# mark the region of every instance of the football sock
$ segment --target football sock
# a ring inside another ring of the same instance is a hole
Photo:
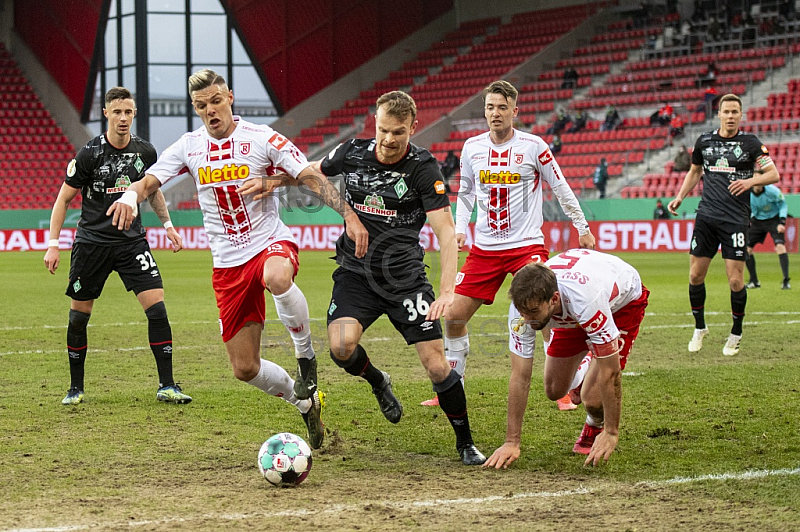
[[[781,269],[782,271],[784,281],[785,280],[789,279],[789,261],[787,253],[783,253],[778,256]]]
[[[577,387],[582,383],[585,376],[589,368],[592,356],[590,352],[583,359],[580,364],[571,384],[570,385],[569,390],[572,390]]]
[[[300,358],[314,358],[314,352],[311,339],[309,312],[306,298],[297,285],[293,283],[285,293],[278,295],[273,295],[278,317],[289,332],[295,346],[296,356]]]
[[[348,373],[352,375],[361,377],[368,381],[374,387],[379,387],[383,382],[383,373],[374,366],[372,364],[366,352],[362,346],[358,344],[354,352],[348,360],[338,360],[331,351],[331,357],[336,364],[341,367]]]
[[[705,284],[695,285],[689,284],[689,293],[690,303],[695,322],[695,329],[704,329],[706,326],[704,316],[704,305],[706,298],[706,291]]]
[[[445,336],[444,341],[445,355],[451,368],[455,370],[463,380],[465,374],[466,358],[469,352],[469,335],[452,338]]]
[[[742,336],[742,326],[744,317],[747,298],[747,291],[743,287],[741,291],[735,292],[731,291],[731,307],[733,323],[731,334]]]
[[[473,443],[467,411],[467,404],[464,389],[459,374],[452,369],[447,378],[441,383],[433,384],[433,389],[438,395],[440,407],[447,417],[456,434],[456,447],[459,449],[465,445]]]
[[[749,278],[750,282],[757,283],[758,279],[756,268],[756,264],[755,259],[753,254],[748,254],[745,263],[747,267],[749,274]]]
[[[69,361],[71,383],[70,388],[84,389],[84,368],[87,349],[87,325],[91,315],[75,310],[70,310],[67,332],[67,346]]]
[[[150,347],[155,357],[159,379],[160,387],[174,385],[174,380],[172,366],[172,357],[173,345],[171,329],[164,302],[161,301],[146,309],[145,313],[148,319],[148,335]]]
[[[283,399],[299,408],[302,413],[307,412],[310,405],[310,399],[302,400],[297,399],[293,392],[294,381],[287,372],[283,368],[272,362],[264,359],[260,359],[260,368],[258,374],[251,380],[246,383],[256,387],[266,393]]]
[[[598,428],[602,428],[604,424],[604,419],[601,417],[596,417],[592,415],[587,413],[587,415],[585,423],[590,426]]]

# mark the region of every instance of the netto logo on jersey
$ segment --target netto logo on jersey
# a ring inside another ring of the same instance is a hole
[[[201,185],[241,179],[245,179],[250,176],[250,171],[249,166],[245,165],[242,166],[232,163],[219,168],[212,169],[210,166],[200,167],[198,171],[198,180]]]
[[[521,179],[521,175],[518,173],[513,173],[509,171],[493,172],[489,170],[480,170],[480,182],[484,184],[518,184]]]

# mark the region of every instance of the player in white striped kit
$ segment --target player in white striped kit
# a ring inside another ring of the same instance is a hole
[[[312,448],[319,448],[325,435],[320,416],[322,397],[317,389],[316,362],[309,327],[309,312],[305,297],[293,281],[299,266],[296,243],[279,217],[278,198],[270,193],[283,181],[266,178],[279,173],[301,180],[346,219],[348,236],[356,243],[356,253],[366,254],[368,234],[358,218],[325,176],[315,171],[300,151],[287,139],[267,126],[247,122],[232,114],[233,94],[222,77],[207,68],[189,77],[189,90],[196,113],[202,118],[204,126],[183,136],[163,153],[144,178],[131,187],[109,210],[115,225],[126,226],[136,214],[136,205],[170,179],[188,171],[195,182],[212,253],[214,267],[212,280],[220,313],[221,334],[236,378],[295,405],[303,415]],[[260,341],[265,318],[264,289],[272,293],[278,315],[293,340],[298,366],[298,377],[295,382],[283,368],[260,357]]]
[[[618,443],[621,406],[621,375],[645,314],[649,293],[635,268],[614,256],[592,250],[572,249],[552,258],[545,263],[532,263],[520,270],[512,281],[509,295],[521,315],[521,326],[535,331],[549,326],[552,331],[546,354],[544,377],[545,392],[552,401],[562,397],[572,384],[576,370],[588,352],[592,359],[580,393],[588,416],[583,430],[573,448],[573,452],[588,455],[584,465],[597,465],[601,459],[607,461]],[[505,443],[485,462],[484,467],[506,468],[520,456],[521,428],[528,397],[528,389],[509,387],[507,430]],[[532,356],[512,365],[512,381],[516,372],[531,372]]]
[[[510,83],[500,80],[492,83],[484,89],[484,109],[489,131],[466,140],[461,155],[461,178],[456,219],[456,238],[460,250],[465,245],[467,229],[473,210],[477,207],[474,243],[463,267],[457,276],[454,302],[447,315],[445,343],[446,355],[451,366],[463,377],[470,346],[467,323],[483,304],[492,304],[495,296],[508,274],[514,274],[529,262],[544,262],[550,254],[544,244],[542,204],[543,182],[547,183],[578,232],[580,247],[594,248],[595,241],[578,202],[548,146],[540,137],[514,129],[513,122],[519,111],[516,103],[518,92]],[[535,331],[520,334],[509,321],[509,348],[515,356],[533,356]],[[422,404],[437,405],[435,398]],[[512,307],[509,315],[516,314]]]

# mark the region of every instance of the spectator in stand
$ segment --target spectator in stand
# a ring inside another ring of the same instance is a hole
[[[444,182],[447,194],[451,192],[449,180],[459,166],[460,162],[459,157],[455,155],[453,150],[449,150],[445,159],[440,166],[440,170],[445,180]]]
[[[658,199],[656,204],[656,208],[654,209],[653,220],[666,219],[672,218],[669,212],[663,204],[662,200]]]
[[[606,198],[606,187],[609,177],[606,159],[603,157],[598,165],[595,169],[593,176],[593,184],[598,191],[600,200]]]
[[[556,134],[549,145],[549,147],[552,153],[555,154],[559,153],[562,149],[562,142],[560,138],[560,135]]]
[[[697,106],[695,110],[697,112],[704,112],[707,119],[712,115],[713,111],[713,104],[718,95],[716,88],[712,84],[706,88],[703,98],[703,103]]]
[[[577,88],[578,85],[579,75],[573,66],[569,66],[565,69],[562,80],[561,89]]]
[[[670,127],[670,145],[672,145],[673,139],[680,137],[684,135],[684,120],[681,115],[677,115],[671,120]]]
[[[686,145],[681,145],[674,159],[673,172],[684,172],[688,171],[691,167],[691,157],[687,149]]]
[[[674,113],[672,106],[668,103],[663,103],[661,108],[652,114],[649,122],[651,126],[654,125],[666,126],[669,125],[673,117]]]
[[[722,27],[715,17],[709,17],[709,22],[706,31],[709,41],[719,41],[722,36]]]
[[[620,116],[618,112],[615,107],[611,104],[606,110],[604,123],[601,126],[600,131],[611,131],[615,130],[622,121]]]
[[[552,125],[547,129],[546,134],[560,134],[565,128],[567,124],[571,122],[571,118],[563,109],[559,109],[557,113],[554,121]]]
[[[789,265],[787,250],[785,245],[786,219],[788,211],[788,206],[782,193],[776,185],[756,185],[752,187],[750,196],[751,214],[750,225],[747,238],[747,258],[745,262],[751,279],[745,288],[752,289],[760,288],[761,284],[758,279],[753,249],[758,244],[764,243],[767,233],[771,235],[783,275],[782,290],[790,290]]]
[[[575,119],[572,123],[572,126],[568,130],[569,134],[570,133],[578,132],[582,130],[586,127],[587,120],[589,119],[587,113],[579,109],[576,114]]]

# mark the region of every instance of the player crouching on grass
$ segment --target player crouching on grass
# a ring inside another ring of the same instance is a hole
[[[621,405],[621,373],[639,330],[648,302],[649,291],[642,284],[639,274],[633,267],[616,257],[592,250],[572,249],[552,258],[545,263],[532,263],[522,268],[513,279],[508,293],[526,326],[539,331],[549,325],[552,329],[549,343],[545,345],[544,387],[547,397],[555,402],[574,386],[575,374],[588,351],[593,357],[581,389],[581,398],[587,413],[586,422],[572,452],[588,455],[584,464],[597,465],[601,459],[608,461],[618,442]],[[533,358],[512,357],[509,392],[506,442],[485,462],[484,467],[506,468],[519,457],[522,422],[527,403]]]

